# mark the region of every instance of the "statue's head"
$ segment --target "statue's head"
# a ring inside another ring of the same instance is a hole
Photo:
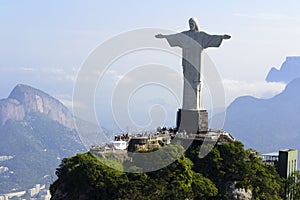
[[[193,17],[189,19],[189,22],[190,30],[195,31],[199,31],[199,26],[197,18]]]

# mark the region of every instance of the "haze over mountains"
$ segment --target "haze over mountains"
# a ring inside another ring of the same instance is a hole
[[[300,89],[300,57],[287,57],[286,61],[284,62],[279,70],[272,68],[266,77],[266,81],[275,82],[283,82],[287,83],[285,90],[279,94],[269,99],[260,99],[249,96],[243,96],[236,99],[230,105],[227,109],[225,124],[224,129],[234,135],[239,140],[240,140],[248,147],[254,148],[263,153],[277,151],[280,149],[292,148],[299,149],[300,143],[300,97],[299,93]]]

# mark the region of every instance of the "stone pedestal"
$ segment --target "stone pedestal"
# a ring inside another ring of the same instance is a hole
[[[176,123],[178,132],[179,131],[185,131],[188,133],[193,133],[206,134],[208,130],[208,112],[205,110],[187,110],[179,109],[177,113],[177,123]]]

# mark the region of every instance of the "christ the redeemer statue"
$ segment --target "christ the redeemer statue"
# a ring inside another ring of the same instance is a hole
[[[159,34],[154,37],[159,38],[165,38],[168,42],[171,47],[178,47],[182,48],[182,63],[184,78],[183,96],[183,100],[182,111],[199,111],[204,108],[202,108],[202,87],[203,83],[202,70],[201,71],[202,63],[202,54],[203,50],[209,47],[219,47],[224,39],[229,39],[232,37],[228,35],[211,35],[206,33],[199,30],[198,20],[193,17],[189,21],[190,30],[181,32],[176,34],[166,35]],[[180,115],[181,121],[183,116]]]
[[[228,39],[232,38],[228,35],[210,35],[206,33],[199,30],[198,20],[193,17],[189,21],[190,30],[181,32],[181,33],[169,35],[165,35],[159,34],[154,37],[159,38],[165,38],[168,42],[171,47],[178,47],[182,48],[182,62],[184,78],[183,103],[182,109],[189,110],[198,110],[202,108],[201,102],[202,98],[201,91],[202,93],[202,75],[201,71],[202,53],[203,49],[210,47],[219,47],[224,39]]]

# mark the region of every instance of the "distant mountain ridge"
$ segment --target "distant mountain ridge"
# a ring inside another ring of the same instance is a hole
[[[74,125],[72,113],[58,100],[46,93],[40,90],[27,85],[19,84],[13,89],[8,98],[0,100],[0,158],[12,158],[10,159],[1,159],[0,164],[0,194],[4,194],[13,191],[25,190],[31,188],[36,184],[50,184],[55,178],[54,173],[62,158],[72,156],[77,153],[86,151],[86,150]]]
[[[266,77],[266,81],[269,82],[281,82],[288,83],[294,79],[300,77],[300,56],[289,56],[291,57],[287,57],[283,64],[281,66],[279,70],[273,67],[271,69],[267,75]]]
[[[50,117],[51,119],[56,121],[66,127],[71,129],[75,129],[72,113],[60,102],[56,99],[52,97],[48,94],[38,89],[33,88],[27,85],[19,84],[12,91],[7,99],[0,100],[0,124],[4,125],[8,119],[20,121],[18,120],[23,120],[26,115],[27,114],[36,112],[44,114]]]
[[[227,109],[224,129],[234,135],[238,139],[244,142],[247,147],[255,148],[262,152],[267,152],[278,151],[279,149],[292,148],[299,149],[300,133],[300,97],[299,93],[300,89],[300,77],[292,81],[288,84],[283,92],[269,99],[260,99],[249,96],[240,97],[234,100]]]

